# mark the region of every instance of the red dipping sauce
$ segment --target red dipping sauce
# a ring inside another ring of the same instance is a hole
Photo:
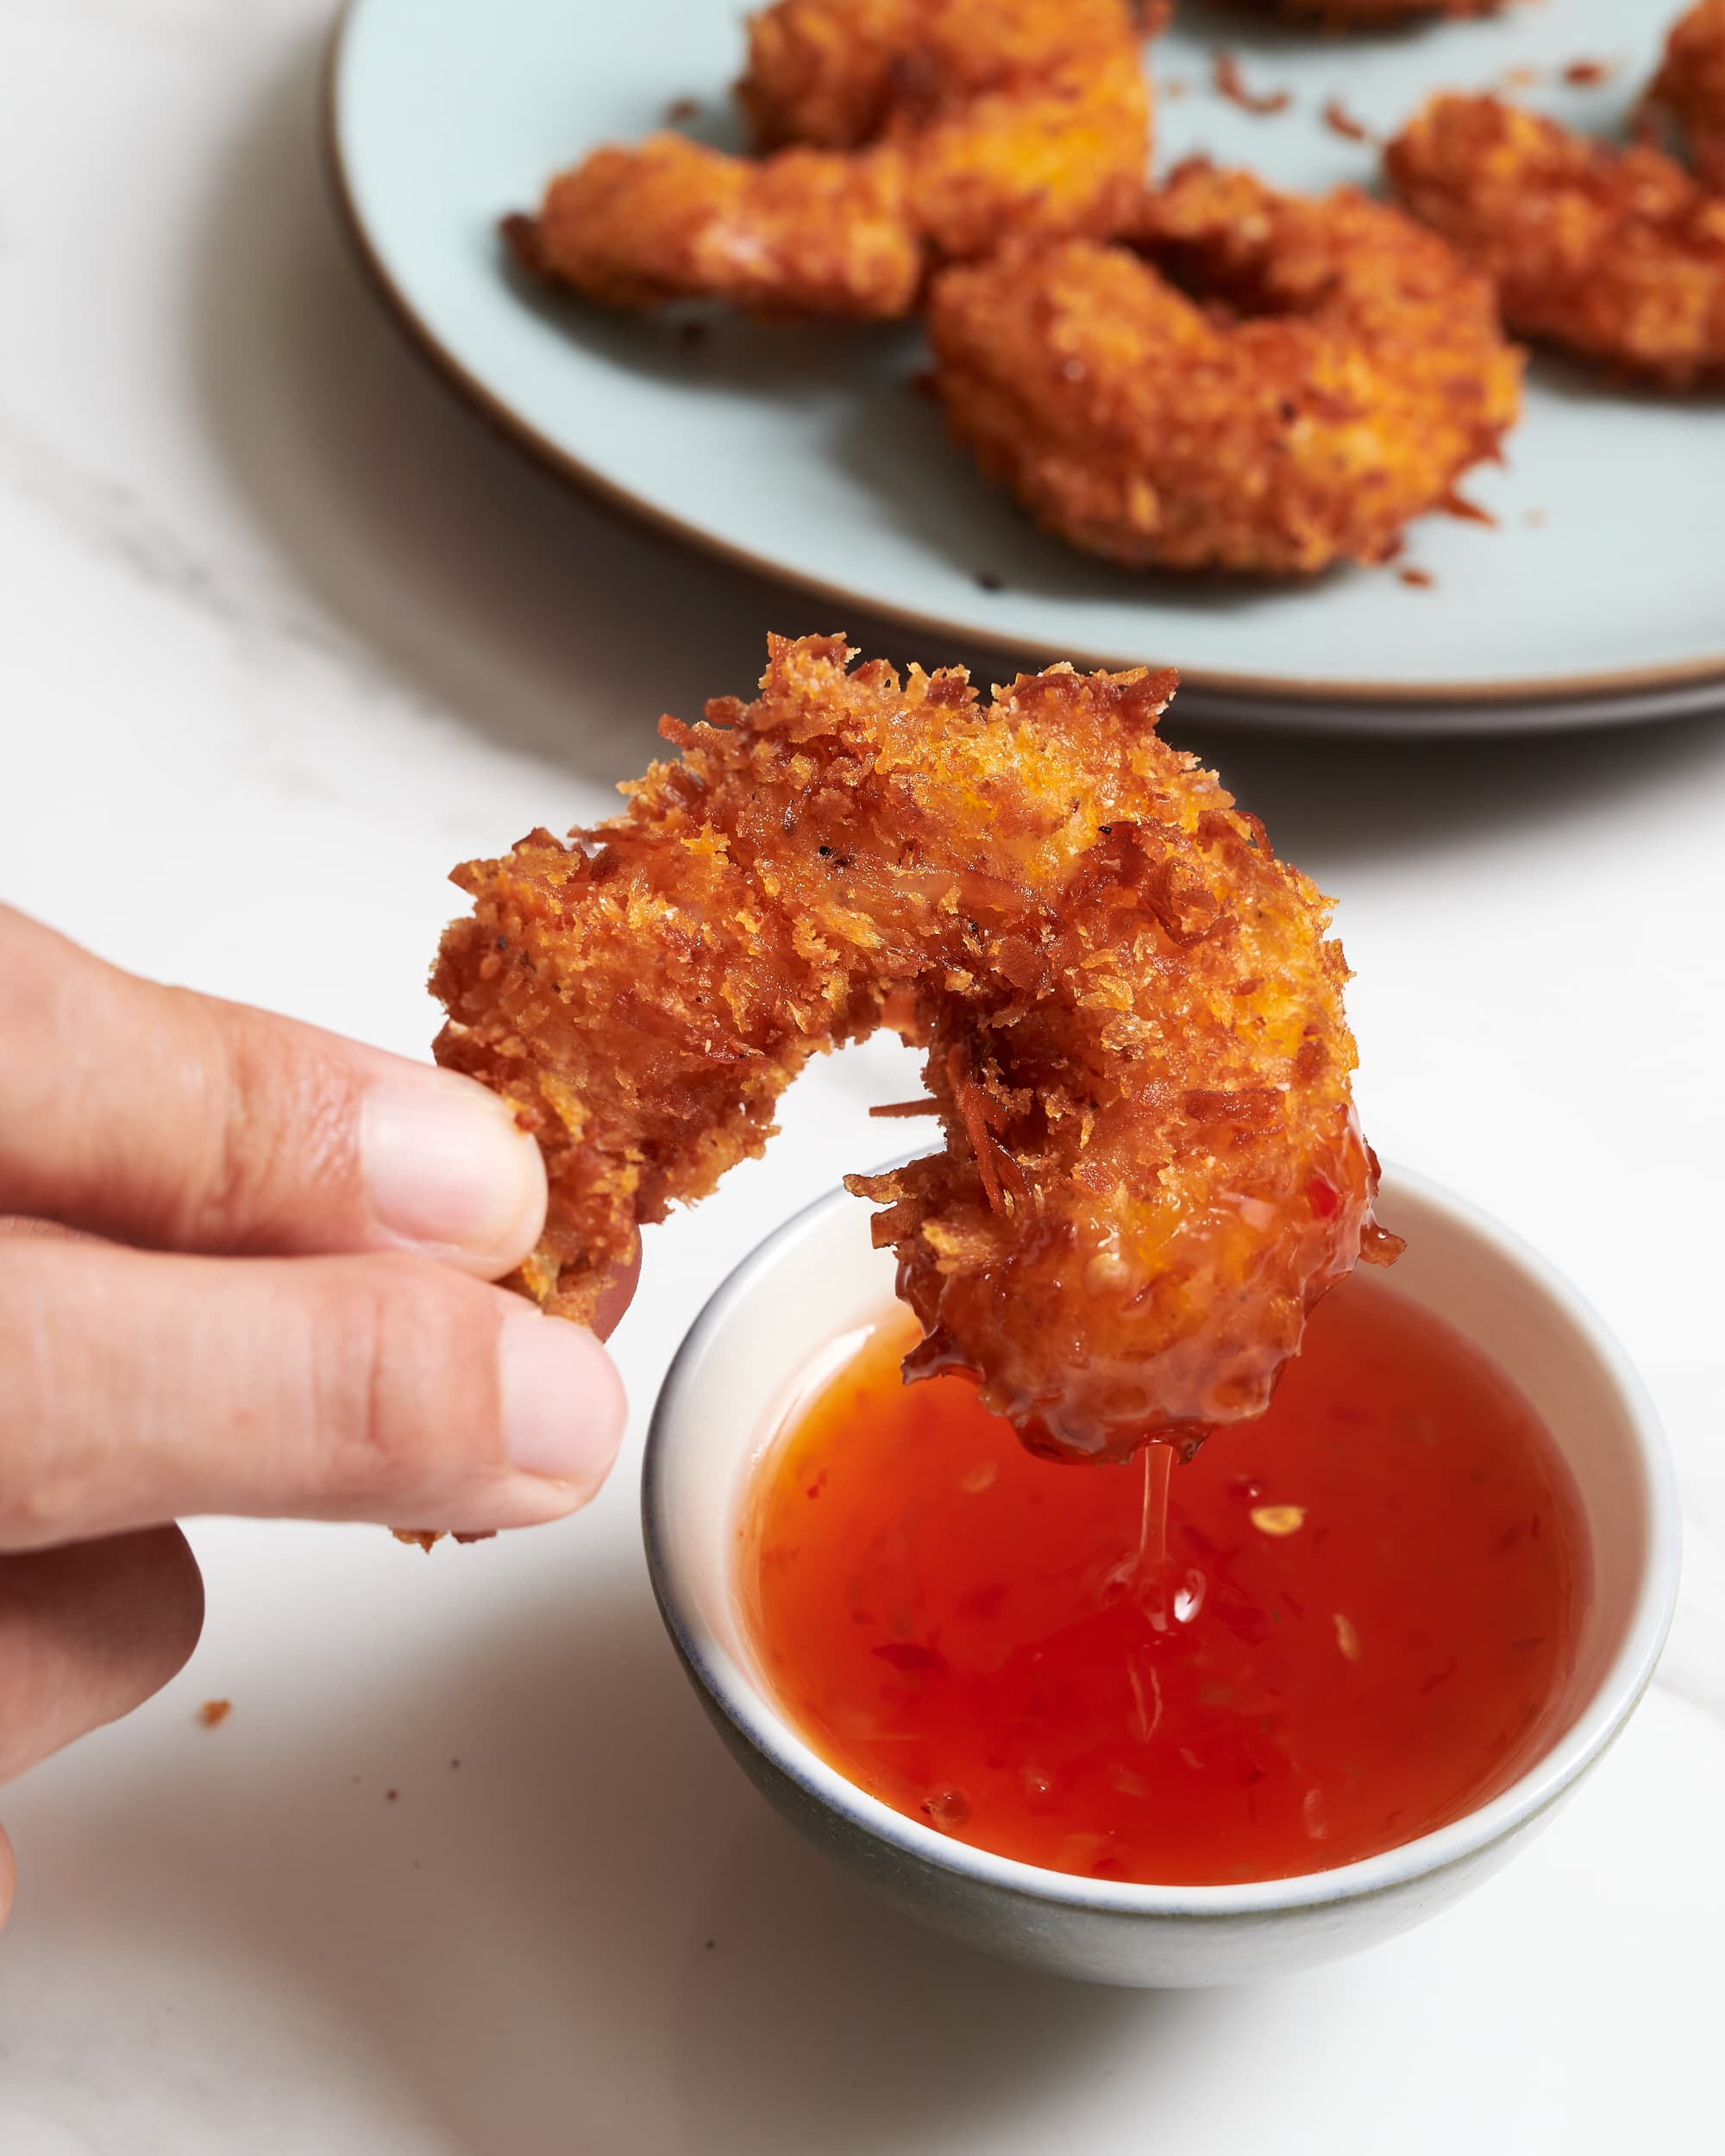
[[[780,1706],[814,1749],[856,1786],[955,1838],[1033,1865],[1105,1879],[1210,1884],[1288,1877],[1365,1858],[1455,1819],[1503,1789],[1532,1761],[1569,1673],[1589,1576],[1578,1498],[1551,1437],[1509,1380],[1451,1329],[1376,1281],[1355,1276],[1321,1303],[1265,1417],[1217,1434],[1172,1476],[1164,1564],[1143,1563],[1144,1465],[1064,1466],[1034,1458],[956,1376],[905,1388],[897,1367],[915,1329],[896,1313],[862,1340],[783,1430],[759,1468],[743,1532],[741,1577],[754,1645]]]

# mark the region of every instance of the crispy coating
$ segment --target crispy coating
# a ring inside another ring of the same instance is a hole
[[[538,216],[511,218],[505,228],[524,264],[608,305],[649,306],[676,296],[717,296],[762,317],[897,317],[913,311],[931,263],[988,253],[1007,233],[1109,233],[1132,216],[1140,192],[1149,141],[1149,92],[1124,0],[780,0],[750,22],[750,66],[738,90],[766,156],[739,160],[662,135],[631,150],[607,146],[552,181]]]
[[[1494,451],[1518,411],[1521,356],[1501,338],[1490,286],[1406,217],[1348,189],[1318,201],[1276,193],[1247,173],[1182,167],[1147,205],[1137,248],[1074,242],[947,270],[934,284],[929,313],[938,385],[952,431],[1045,527],[1080,547],[1127,565],[1284,574],[1315,572],[1342,558],[1373,561],[1391,554],[1408,520],[1446,499],[1463,470]]]
[[[1674,161],[1647,147],[1615,150],[1490,97],[1446,95],[1431,101],[1385,149],[1385,169],[1398,198],[1495,279],[1505,321],[1517,332],[1672,388],[1689,387],[1725,374],[1725,197],[1708,194]]]
[[[525,266],[611,306],[648,307],[674,297],[718,296],[760,316],[817,316],[859,320],[894,318],[910,312],[924,279],[924,252],[909,216],[904,160],[892,149],[856,155],[799,148],[751,164],[668,134],[651,137],[637,148],[604,147],[551,182],[538,217],[509,219],[505,230]]]
[[[858,148],[892,131],[912,135],[943,114],[955,114],[988,97],[1038,97],[1055,88],[1081,95],[1087,81],[1111,70],[1124,56],[1137,64],[1136,28],[1122,0],[778,0],[749,20],[749,66],[737,91],[762,150],[797,142],[844,149]]]
[[[1126,38],[1111,54],[1087,59],[1082,72],[1070,69],[1043,87],[1003,88],[919,122],[907,115],[888,135],[901,144],[909,165],[909,190],[918,225],[934,260],[966,260],[990,253],[1006,235],[1106,235],[1129,222],[1141,196],[1149,146],[1148,90],[1134,43]]]
[[[1175,677],[1143,671],[1082,677],[1064,666],[1019,679],[983,705],[961,669],[900,677],[882,661],[856,667],[842,637],[772,638],[759,700],[715,699],[702,726],[661,722],[682,754],[629,787],[627,812],[566,844],[538,830],[505,856],[455,871],[474,908],[445,934],[432,985],[450,1015],[436,1054],[507,1097],[543,1146],[552,1196],[545,1238],[518,1282],[554,1313],[582,1320],[640,1225],[701,1194],[769,1136],[777,1096],[811,1056],[888,1025],[927,1050],[926,1075],[945,1150],[850,1187],[883,1204],[875,1236],[898,1251],[900,1290],[925,1329],[906,1375],[965,1369],[1033,1445],[1077,1457],[1123,1457],[1151,1435],[1185,1435],[1260,1413],[1314,1302],[1362,1255],[1393,1255],[1370,1218],[1377,1169],[1352,1119],[1342,951],[1324,936],[1331,908],[1209,774],[1155,734]]]
[[[1725,193],[1725,0],[1701,0],[1675,23],[1669,33],[1660,68],[1650,88],[1650,102],[1670,113],[1683,134],[1697,175],[1708,188]]]

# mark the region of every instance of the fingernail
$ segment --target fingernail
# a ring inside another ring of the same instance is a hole
[[[367,1093],[361,1114],[361,1161],[376,1219],[390,1237],[435,1254],[473,1260],[486,1271],[506,1271],[530,1250],[543,1223],[546,1189],[543,1156],[503,1101],[474,1081],[455,1075],[428,1071],[421,1080],[381,1082]]]
[[[524,1473],[576,1484],[590,1492],[604,1479],[619,1448],[626,1418],[626,1402],[617,1368],[591,1332],[564,1319],[525,1313],[505,1319],[499,1331],[500,1383],[504,1428],[511,1463]]]

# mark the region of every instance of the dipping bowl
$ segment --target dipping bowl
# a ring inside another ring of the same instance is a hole
[[[1138,1987],[1218,1984],[1279,1974],[1381,1941],[1451,1905],[1510,1858],[1554,1813],[1622,1730],[1650,1680],[1675,1604],[1681,1539],[1673,1478],[1653,1411],[1636,1376],[1599,1318],[1553,1268],[1488,1216],[1414,1174],[1386,1169],[1378,1217],[1408,1241],[1392,1284],[1480,1348],[1519,1387],[1546,1425],[1576,1478],[1590,1543],[1593,1581],[1570,1681],[1549,1719],[1546,1750],[1508,1789],[1448,1825],[1365,1860],[1287,1879],[1204,1886],[1108,1883],[1032,1866],[955,1840],[869,1796],[824,1761],[780,1710],[761,1672],[743,1614],[737,1576],[743,1509],[756,1468],[791,1413],[893,1302],[894,1257],[870,1246],[869,1205],[834,1191],[784,1225],[738,1266],[695,1321],[667,1377],[648,1438],[643,1489],[646,1551],[659,1608],[684,1666],[731,1754],[785,1818],[902,1910],[979,1947],[1065,1976]]]

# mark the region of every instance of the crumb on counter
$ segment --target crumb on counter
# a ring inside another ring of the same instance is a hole
[[[232,1701],[226,1698],[216,1698],[204,1701],[198,1709],[197,1718],[201,1726],[209,1728],[216,1727],[226,1720],[232,1710]]]
[[[1404,567],[1397,573],[1399,580],[1404,585],[1414,588],[1423,589],[1434,587],[1436,580],[1430,572],[1416,567]]]

